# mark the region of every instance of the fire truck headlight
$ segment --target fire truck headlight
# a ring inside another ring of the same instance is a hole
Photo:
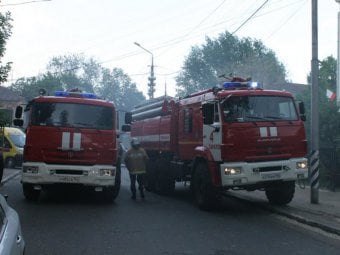
[[[308,165],[307,161],[300,161],[302,162],[297,162],[296,164],[296,168],[299,169],[306,169]]]
[[[23,166],[23,171],[22,169],[23,173],[37,174],[39,171],[39,167],[35,166]]]
[[[100,169],[99,174],[101,176],[113,176],[114,174],[114,170],[110,169]]]
[[[241,168],[239,167],[226,167],[224,170],[224,174],[227,175],[236,175],[241,174]]]

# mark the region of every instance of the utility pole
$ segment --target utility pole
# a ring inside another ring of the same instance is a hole
[[[148,84],[149,88],[148,93],[150,99],[152,99],[154,98],[155,86],[155,81],[156,79],[154,75],[154,68],[153,53],[142,46],[139,43],[135,42],[134,43],[134,44],[142,49],[147,52],[151,54],[151,64],[150,77],[148,77],[149,82]]]
[[[337,39],[337,65],[336,88],[336,92],[337,106],[340,106],[340,11],[338,11],[337,19],[338,18],[337,24],[338,28]],[[340,0],[334,0],[339,4],[340,4]]]
[[[312,0],[312,59],[311,64],[312,78],[311,109],[311,151],[309,159],[309,169],[311,189],[311,203],[316,204],[319,202],[319,90],[318,81],[319,71],[318,48],[318,22],[317,17],[318,13],[317,9],[318,5],[317,0]]]

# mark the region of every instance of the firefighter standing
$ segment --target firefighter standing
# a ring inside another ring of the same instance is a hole
[[[144,189],[144,182],[146,171],[146,166],[147,162],[149,159],[144,149],[142,148],[141,148],[139,140],[136,138],[132,138],[131,143],[131,149],[126,153],[125,158],[125,164],[128,170],[130,175],[130,179],[131,183],[130,186],[132,194],[132,199],[135,200],[136,198],[136,184],[135,186],[136,181],[136,179],[139,186],[139,189],[141,197],[141,198],[145,198]]]

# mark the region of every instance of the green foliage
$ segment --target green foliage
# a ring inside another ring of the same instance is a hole
[[[11,124],[12,118],[12,114],[13,114],[11,110],[7,109],[0,109],[0,127],[9,126]]]
[[[101,95],[102,97],[115,102],[119,110],[124,111],[129,111],[137,104],[145,99],[142,93],[138,91],[135,84],[131,80],[123,71],[122,69],[115,68],[111,71],[108,69],[102,69],[102,78],[99,85],[95,89],[97,94]]]
[[[318,89],[319,97],[319,129],[320,147],[325,146],[332,144],[334,140],[340,137],[340,115],[336,104],[336,100],[332,101],[329,100],[326,95],[327,89],[333,92],[337,91],[336,90],[336,74],[337,62],[335,58],[330,56],[320,62],[319,75],[319,91]],[[311,108],[311,88],[309,88],[307,93],[301,94],[297,96],[297,99],[302,100],[305,104],[306,111],[307,115],[307,120],[306,125],[308,129],[308,134],[310,134],[310,122],[312,117],[310,112]],[[310,83],[311,79],[310,74],[307,78]]]
[[[37,77],[27,78],[21,78],[19,79],[9,87],[9,89],[25,98],[27,102],[28,101],[39,95],[39,90],[41,89],[45,89],[47,95],[52,95],[55,91],[59,90],[63,90],[60,79],[59,79],[50,73],[48,72]]]
[[[226,32],[214,40],[207,38],[205,44],[200,47],[193,47],[185,61],[183,69],[176,79],[177,83],[177,94],[181,96],[194,92],[209,88],[221,82],[217,76],[224,74],[228,75],[231,74],[235,76],[250,77],[254,80],[262,82],[264,85],[269,84],[281,83],[285,82],[286,72],[283,64],[279,63],[274,52],[266,48],[261,41],[255,40],[248,38],[239,39],[238,37],[234,36]]]
[[[10,13],[8,12],[4,14],[0,12],[0,84],[6,81],[8,76],[8,74],[11,68],[11,64],[10,62],[3,65],[2,64],[1,58],[4,56],[6,43],[12,32],[11,30],[12,28],[11,22],[12,20]]]
[[[59,80],[63,90],[68,90],[72,89],[77,88],[83,91],[89,92],[93,92],[93,88],[96,83],[100,75],[101,67],[93,58],[87,59],[82,55],[72,54],[73,55],[54,57],[52,58],[47,67],[48,72],[54,77]]]
[[[52,58],[47,67],[47,72],[36,77],[18,79],[15,83],[10,86],[11,90],[22,96],[28,101],[39,95],[39,89],[45,89],[48,95],[53,95],[54,92],[59,90],[64,91],[77,88],[85,92],[97,93],[100,97],[114,101],[119,110],[130,111],[136,103],[137,104],[145,99],[142,93],[137,90],[136,86],[126,74],[121,69],[115,68],[111,71],[103,67],[92,58],[88,59],[81,55],[72,54],[68,56],[61,56]]]
[[[336,157],[340,156],[339,152],[336,152],[335,147],[339,145],[337,141],[340,137],[340,117],[339,108],[337,105],[336,100],[330,101],[326,94],[327,88],[333,92],[336,92],[336,74],[337,62],[335,58],[330,56],[320,62],[319,75],[319,91],[319,136],[320,164],[320,178],[321,186],[325,186],[325,182],[330,182],[337,170]],[[311,124],[311,88],[309,88],[307,93],[298,95],[297,99],[304,101],[307,115],[306,127],[308,136],[308,141],[311,141],[311,136],[310,132]],[[310,83],[311,79],[310,74],[307,78]]]

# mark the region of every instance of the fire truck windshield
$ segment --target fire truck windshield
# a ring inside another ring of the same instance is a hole
[[[114,124],[114,120],[112,108],[92,105],[65,103],[36,102],[35,102],[32,106],[31,125],[44,126],[69,127],[84,128],[97,129],[108,130],[113,129]]]
[[[222,110],[224,121],[231,122],[247,122],[264,121],[287,120],[291,121],[299,119],[298,117],[293,99],[289,97],[277,96],[234,96],[222,101]]]

